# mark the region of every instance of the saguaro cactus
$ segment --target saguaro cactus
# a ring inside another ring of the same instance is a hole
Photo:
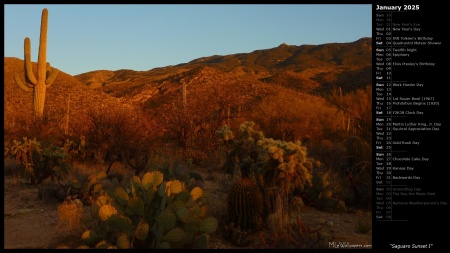
[[[183,100],[182,101],[184,109],[186,106],[186,83],[183,82],[182,87],[182,96]]]
[[[48,11],[45,7],[42,12],[40,32],[40,41],[37,68],[37,74],[36,78],[32,69],[30,40],[27,36],[24,41],[24,47],[25,83],[23,83],[17,73],[14,76],[16,82],[21,89],[27,92],[34,92],[33,98],[34,110],[34,116],[37,117],[42,118],[44,109],[46,90],[54,81],[58,73],[58,69],[53,69],[52,73],[51,70],[50,63],[46,62],[47,35],[48,17]]]
[[[65,131],[66,136],[69,132],[69,123],[70,107],[70,95],[69,93],[67,104],[66,119],[64,127]]]

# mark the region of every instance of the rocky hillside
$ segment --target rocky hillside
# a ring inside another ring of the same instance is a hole
[[[90,109],[103,106],[110,107],[119,107],[132,108],[132,106],[123,102],[121,99],[113,97],[101,92],[90,89],[83,83],[74,77],[60,70],[55,81],[47,90],[44,113],[44,116],[48,115],[57,120],[61,120],[61,126],[66,113],[68,100],[70,95],[70,126],[73,128],[82,126],[86,124],[85,118]],[[14,80],[14,73],[18,73],[23,81],[24,79],[24,61],[18,58],[4,57],[4,123],[5,129],[10,129],[15,127],[19,123],[19,119],[27,118],[31,119],[33,111],[33,95],[20,89]],[[33,69],[37,70],[37,64],[32,62]]]
[[[115,71],[97,70],[74,76],[65,73],[61,70],[54,83],[48,88],[44,113],[51,115],[63,124],[70,94],[70,127],[77,128],[86,126],[86,114],[93,108],[104,106],[110,108],[143,108],[155,116],[163,114],[176,103],[180,103],[182,98],[181,89],[183,82],[187,85],[187,101],[196,107],[191,109],[200,110],[203,106],[205,111],[213,102],[217,106],[226,105],[236,112],[241,109],[249,111],[268,96],[283,92],[287,92],[302,99],[313,99],[324,105],[323,96],[337,87],[341,87],[343,92],[353,91],[371,84],[372,38],[363,38],[351,43],[332,43],[320,45],[306,45],[298,46],[282,44],[274,48],[254,51],[250,53],[241,53],[222,56],[216,55],[197,59],[174,66],[161,67],[146,71],[120,70]],[[24,66],[23,59],[4,57],[4,115],[5,129],[13,129],[18,119],[24,116],[30,118],[32,114],[32,94],[24,92],[15,83],[13,73],[23,73]],[[36,62],[32,66],[36,70]]]
[[[351,43],[332,43],[320,45],[306,45],[298,46],[282,44],[275,48],[254,51],[250,53],[244,53],[221,56],[217,55],[199,58],[186,63],[143,71],[124,70],[112,71],[99,70],[81,74],[74,77],[93,89],[97,89],[117,97],[129,97],[131,88],[146,86],[152,87],[144,90],[153,90],[133,100],[139,100],[150,97],[156,90],[158,85],[173,76],[203,67],[209,67],[231,75],[248,77],[267,83],[275,83],[290,88],[309,93],[323,94],[335,87],[341,87],[345,91],[350,91],[359,87],[363,87],[371,82],[372,50],[372,38],[363,38]]]

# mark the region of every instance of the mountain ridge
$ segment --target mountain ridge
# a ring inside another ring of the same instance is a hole
[[[317,69],[316,74],[322,74],[318,76],[314,75],[307,77],[307,81],[314,82],[321,80],[328,86],[344,86],[343,90],[351,90],[351,87],[347,88],[344,84],[348,79],[354,77],[360,79],[371,79],[372,51],[372,38],[364,37],[353,42],[347,43],[330,43],[318,45],[304,45],[298,46],[282,44],[277,47],[267,49],[255,50],[250,53],[240,53],[221,56],[215,55],[194,59],[187,63],[156,68],[145,71],[137,71],[126,69],[112,71],[104,70],[92,71],[73,76],[93,89],[99,89],[114,96],[121,96],[121,92],[116,93],[115,90],[123,90],[119,86],[125,82],[130,87],[159,81],[169,76],[205,66],[232,73],[256,76],[260,81],[276,81],[281,72],[292,73],[297,73],[293,76],[303,75],[300,72],[311,69]],[[347,73],[348,78],[340,77],[336,84],[323,77],[324,72],[334,72],[338,74]],[[291,85],[297,81],[304,82],[303,77],[296,77],[285,85]],[[330,91],[329,87],[318,92]]]
[[[47,91],[45,111],[48,115],[59,115],[60,120],[64,118],[70,93],[71,126],[75,128],[84,126],[88,110],[102,107],[156,110],[164,110],[181,99],[181,83],[187,83],[188,102],[195,98],[201,99],[201,94],[205,95],[205,89],[225,89],[233,93],[232,86],[244,94],[237,95],[253,94],[253,98],[263,99],[267,95],[283,88],[293,93],[323,97],[339,86],[343,93],[353,91],[371,84],[372,38],[362,38],[351,43],[331,43],[319,45],[305,45],[297,46],[282,44],[275,48],[258,50],[248,53],[241,53],[222,56],[215,55],[196,59],[186,63],[143,71],[124,69],[114,71],[106,70],[95,70],[73,76],[61,70],[54,83]],[[19,73],[23,80],[24,61],[14,57],[4,57],[4,64],[4,114],[5,126],[14,127],[15,121],[18,115],[32,116],[32,95],[21,90],[14,81],[13,73]],[[36,71],[36,61],[32,65]],[[256,102],[247,101],[252,105]]]

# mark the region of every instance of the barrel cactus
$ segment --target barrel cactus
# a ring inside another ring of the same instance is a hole
[[[225,238],[230,239],[235,244],[240,245],[244,245],[250,242],[243,237],[243,235],[249,235],[253,231],[257,230],[262,226],[263,214],[263,197],[261,192],[256,184],[248,178],[244,178],[235,182],[231,187],[228,198],[228,211],[229,223],[225,230]]]

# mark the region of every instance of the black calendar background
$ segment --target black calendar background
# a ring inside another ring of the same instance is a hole
[[[407,145],[396,148],[405,150],[407,154],[403,156],[430,157],[428,162],[409,162],[415,169],[414,175],[421,176],[419,181],[405,180],[408,185],[422,188],[426,191],[436,192],[436,196],[414,197],[414,201],[444,201],[447,205],[422,206],[418,205],[392,205],[393,221],[377,220],[375,216],[376,204],[373,200],[373,250],[385,250],[409,245],[410,249],[424,245],[431,249],[440,249],[446,246],[448,240],[449,217],[448,196],[450,180],[446,175],[449,168],[447,159],[449,155],[447,151],[448,137],[447,139],[449,113],[446,109],[448,105],[447,92],[449,70],[447,66],[448,58],[447,22],[448,12],[445,6],[429,1],[424,3],[415,1],[375,1],[372,8],[373,62],[373,90],[375,95],[376,74],[377,70],[375,65],[376,55],[376,29],[377,25],[376,18],[376,13],[391,13],[392,23],[415,23],[420,24],[421,32],[416,33],[397,31],[392,33],[392,36],[422,36],[433,37],[433,41],[443,43],[439,46],[407,46],[419,49],[415,54],[411,54],[407,61],[414,62],[432,62],[436,64],[432,67],[428,66],[409,67],[405,66],[392,66],[392,80],[424,84],[423,88],[416,88],[392,87],[393,97],[433,97],[435,101],[439,101],[439,106],[423,106],[420,110],[424,111],[424,115],[409,115],[405,118],[392,118],[397,122],[440,122],[439,131],[393,131],[392,140],[410,140],[419,141],[421,145]],[[401,6],[403,11],[377,11],[378,6]],[[417,110],[417,106],[393,106],[394,110]],[[376,133],[375,122],[376,114],[373,113],[373,133]],[[373,143],[373,159],[375,163],[375,136]],[[418,10],[404,10],[414,6],[419,6]],[[373,112],[377,106],[373,98]],[[377,185],[373,182],[373,194]],[[397,62],[406,61],[398,57]]]

